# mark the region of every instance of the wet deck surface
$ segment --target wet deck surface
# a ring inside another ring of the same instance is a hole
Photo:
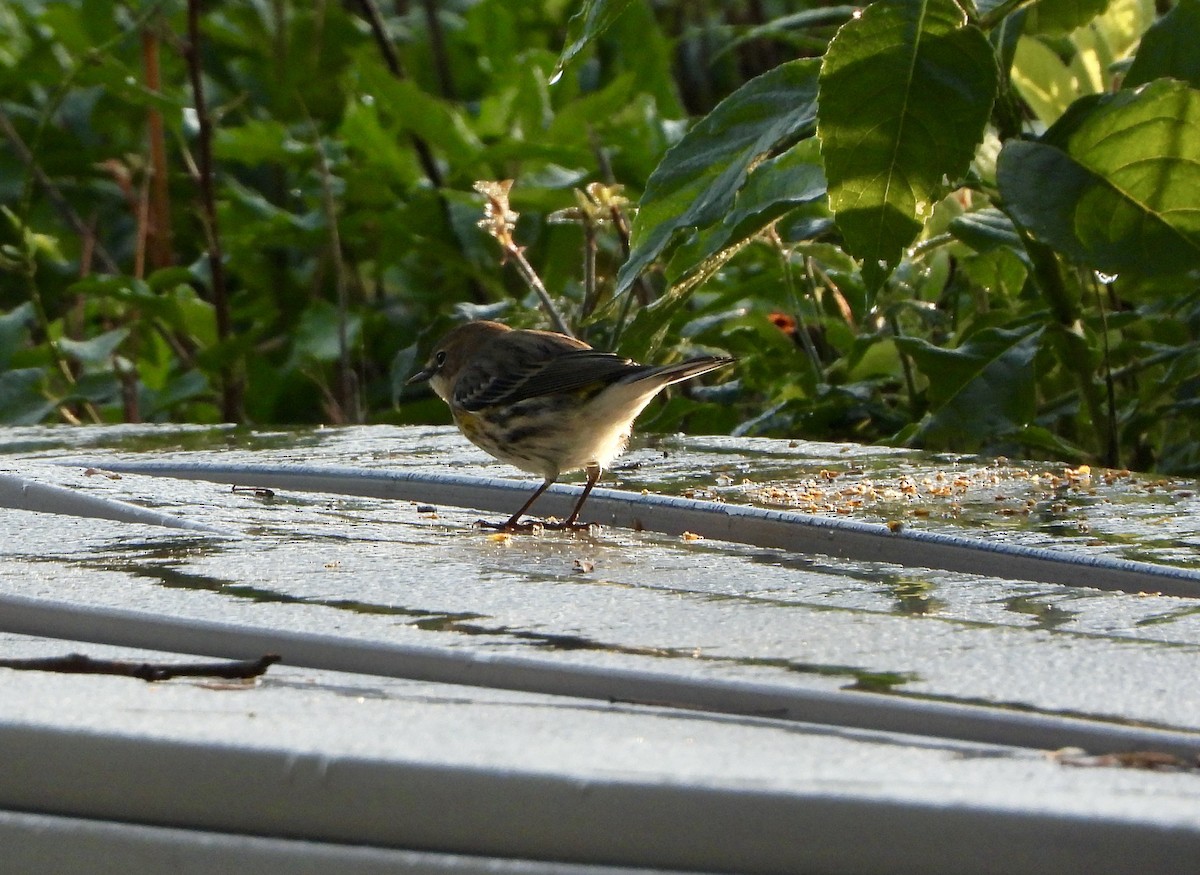
[[[444,871],[538,870],[538,862],[719,871],[1022,871],[1053,839],[1062,864],[1116,872],[1131,862],[1113,850],[1124,829],[1157,834],[1155,850],[1125,842],[1149,872],[1200,849],[1200,773],[1070,765],[1039,750],[473,687],[280,665],[252,684],[183,680],[151,685],[136,680],[0,670],[1,733],[26,745],[25,765],[0,782],[0,829],[40,864],[70,851],[69,843],[37,841],[73,823],[133,822],[166,839],[111,838],[111,848],[174,847],[159,829],[181,827],[216,837],[203,861],[269,839],[263,860],[286,860],[300,839],[358,847],[355,872],[437,865]],[[480,513],[429,504],[277,491],[272,497],[209,483],[101,473],[104,460],[165,459],[397,468],[511,476],[446,430],[373,428],[258,434],[206,429],[10,429],[0,459],[4,473],[156,508],[238,533],[228,537],[12,510],[0,511],[0,593],[175,618],[486,654],[528,655],[564,665],[597,666],[829,691],[852,690],[916,701],[993,704],[1033,712],[1195,732],[1200,750],[1200,600],[1010,581],[611,529],[498,538],[471,526]],[[760,504],[1191,567],[1200,565],[1200,499],[1190,482],[874,449],[727,439],[672,439],[631,451],[608,485]],[[64,654],[183,660],[185,656],[3,633],[4,657]],[[973,841],[1000,845],[994,869],[961,868]],[[822,842],[795,843],[797,818],[826,830]],[[878,818],[873,827],[834,817],[840,806]],[[70,792],[54,781],[84,766],[94,770]],[[197,767],[219,777],[179,794]]]

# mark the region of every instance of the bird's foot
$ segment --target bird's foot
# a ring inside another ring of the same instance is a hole
[[[479,520],[475,522],[476,527],[508,534],[529,534],[546,530],[555,531],[589,532],[598,524],[577,522],[572,520],[561,521],[551,518],[544,521],[534,521],[518,522],[510,520],[500,523]]]
[[[549,530],[558,531],[589,532],[599,524],[592,523],[586,523],[570,520],[560,522],[552,519],[543,523],[543,527]]]
[[[510,521],[498,523],[482,520],[476,520],[475,527],[506,534],[530,534],[541,530],[546,527],[541,521],[516,522]]]

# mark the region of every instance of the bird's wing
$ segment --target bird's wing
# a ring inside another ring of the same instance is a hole
[[[454,391],[456,404],[467,410],[476,410],[496,404],[508,404],[538,396],[569,392],[593,385],[603,386],[645,368],[615,354],[586,349],[556,350],[548,356],[532,357],[520,362],[511,362],[503,373],[492,375],[477,367],[472,367],[459,378]]]

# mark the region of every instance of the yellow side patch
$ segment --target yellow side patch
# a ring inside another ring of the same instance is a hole
[[[478,435],[481,430],[479,418],[476,414],[466,411],[455,411],[453,415],[456,424],[460,430],[468,439],[472,439]]]

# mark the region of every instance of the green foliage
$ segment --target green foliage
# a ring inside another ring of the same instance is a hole
[[[917,338],[899,338],[897,342],[929,381],[928,412],[912,431],[909,440],[924,445],[951,446],[983,443],[993,435],[1011,432],[1021,424],[1031,422],[1036,412],[1034,360],[1038,351],[1041,332],[1039,328],[1012,329],[987,328],[978,331],[956,349],[944,349]]]
[[[0,332],[0,422],[247,419],[256,422],[447,421],[442,405],[402,386],[435,335],[463,316],[500,316],[515,325],[548,325],[531,272],[572,327],[594,343],[655,360],[720,349],[740,357],[727,383],[686,389],[646,415],[649,426],[902,443],[950,450],[1038,454],[1178,471],[1200,471],[1200,178],[1199,1],[1105,0],[879,0],[862,8],[783,2],[716,4],[630,0],[456,0],[435,4],[199,4],[198,52],[189,54],[188,0],[143,4],[19,0],[0,14]],[[478,180],[515,180],[505,206],[516,218],[503,249],[483,229]],[[191,73],[199,72],[207,115],[201,114]]]
[[[1181,0],[1147,30],[1141,42],[1141,46],[1124,79],[1124,87],[1136,87],[1160,78],[1173,78],[1186,83],[1193,88],[1200,88],[1200,31],[1200,0]]]
[[[1137,90],[1081,101],[1036,141],[1010,140],[1000,154],[997,170],[1000,194],[1010,214],[1025,227],[1073,261],[1112,274],[1131,272],[1141,275],[1178,274],[1200,266],[1200,212],[1196,210],[1200,181],[1200,92],[1172,80],[1160,80]]]
[[[991,46],[981,31],[967,24],[959,7],[951,0],[918,0],[870,5],[859,18],[842,27],[830,45],[822,64],[819,132],[831,204],[848,251],[862,260],[864,280],[876,289],[899,262],[904,248],[914,241],[942,195],[961,180],[985,131],[996,89],[996,67]]]
[[[746,84],[719,105],[669,150],[646,184],[632,233],[637,243],[617,278],[618,292],[628,288],[647,266],[667,249],[677,233],[721,221],[733,208],[737,192],[746,184],[751,168],[765,156],[811,134],[815,126],[818,63],[806,60],[788,62]],[[786,185],[779,193],[786,195]]]

